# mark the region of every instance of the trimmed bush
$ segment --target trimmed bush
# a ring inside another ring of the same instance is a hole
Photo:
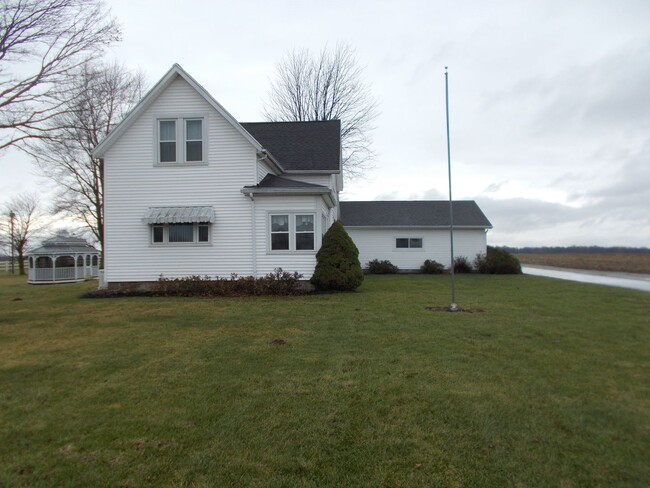
[[[487,254],[481,254],[477,255],[474,261],[474,266],[479,273],[488,274],[522,274],[521,267],[519,260],[513,255],[505,250],[488,246],[487,249]]]
[[[230,278],[191,276],[180,278],[165,278],[161,276],[155,284],[151,293],[158,296],[206,297],[227,296],[291,295],[305,294],[306,290],[300,283],[302,275],[296,272],[290,273],[278,268],[272,272],[260,278],[248,276],[241,277],[233,273]]]
[[[399,268],[388,260],[381,260],[375,259],[367,263],[366,271],[370,274],[395,274],[399,272]]]
[[[427,274],[445,274],[445,269],[443,265],[439,263],[434,260],[426,259],[420,269],[422,273]]]
[[[471,273],[473,268],[467,257],[463,256],[459,256],[454,259],[454,273]]]
[[[316,256],[317,264],[311,282],[317,289],[322,290],[351,291],[360,286],[363,280],[363,275],[360,263],[358,258],[359,252],[356,246],[340,222],[336,221],[329,229],[323,237],[322,245]]]

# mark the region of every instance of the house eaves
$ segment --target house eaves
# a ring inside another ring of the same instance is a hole
[[[221,115],[249,142],[251,143],[258,152],[264,151],[262,145],[247,131],[236,120],[224,107],[220,104],[195,80],[178,64],[174,64],[171,68],[154,87],[151,88],[143,98],[131,111],[124,120],[117,125],[102,142],[97,145],[92,152],[92,156],[98,158],[103,157],[106,152],[124,133],[169,85],[179,76],[183,79],[193,88]]]

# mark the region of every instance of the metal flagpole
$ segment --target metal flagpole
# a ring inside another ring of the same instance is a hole
[[[451,259],[450,263],[451,293],[451,303],[449,309],[451,311],[458,311],[458,306],[456,302],[455,289],[454,260],[454,250],[453,227],[454,229],[453,216],[452,189],[451,180],[451,167],[450,144],[449,113],[448,79],[448,68],[445,66],[445,91],[446,113],[447,146],[448,164],[448,175],[449,197],[449,210],[450,232],[450,255]]]

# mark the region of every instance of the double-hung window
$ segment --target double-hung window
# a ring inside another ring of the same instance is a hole
[[[421,249],[423,246],[423,238],[416,238],[398,237],[396,239],[396,243],[395,247],[398,249]]]
[[[185,160],[188,162],[203,162],[203,119],[184,119],[185,131]]]
[[[204,143],[205,135],[205,117],[198,117],[174,118],[170,117],[157,119],[157,164],[164,164],[203,163],[207,161],[206,154],[206,148]]]
[[[177,162],[176,127],[176,120],[158,120],[159,136],[159,162],[164,163],[172,163]]]
[[[270,251],[315,251],[315,215],[304,213],[286,213],[284,214],[274,214],[270,215]]]

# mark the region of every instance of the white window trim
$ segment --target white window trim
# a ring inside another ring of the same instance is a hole
[[[401,252],[420,252],[424,251],[424,238],[420,236],[410,236],[398,235],[393,237],[394,251]],[[397,248],[397,239],[408,239],[409,247],[403,248]],[[410,243],[411,239],[419,239],[423,242],[421,247],[410,247]]]
[[[212,246],[212,233],[213,223],[207,223],[208,229],[208,241],[203,242],[199,242],[199,225],[205,225],[205,223],[193,223],[193,242],[169,242],[169,224],[148,224],[149,230],[150,246],[155,247],[175,247],[190,246],[195,247]],[[154,242],[154,227],[163,227],[163,242]]]
[[[209,161],[208,146],[208,129],[210,122],[208,113],[160,113],[152,116],[152,120],[154,145],[154,166],[159,167],[201,166],[207,166]],[[160,121],[166,121],[176,120],[176,162],[160,162]],[[202,120],[202,161],[186,161],[186,120]]]
[[[203,163],[207,160],[204,156],[205,140],[204,134],[205,132],[203,128],[205,124],[205,120],[201,117],[197,117],[193,118],[189,117],[182,118],[184,140],[183,138],[183,146],[184,162],[191,164],[198,164]],[[187,143],[201,141],[201,153],[202,157],[200,161],[187,161]],[[201,135],[201,139],[189,139],[187,135],[187,121],[195,121],[200,119],[202,128]]]
[[[293,211],[267,211],[267,230],[266,234],[267,246],[267,254],[294,254],[315,255],[321,244],[318,232],[320,225],[318,222],[316,211]],[[313,216],[314,230],[313,229],[314,239],[314,250],[296,250],[296,228],[295,219],[297,215],[309,215]],[[288,216],[289,222],[289,250],[273,250],[271,247],[271,217],[280,215],[284,215]]]

